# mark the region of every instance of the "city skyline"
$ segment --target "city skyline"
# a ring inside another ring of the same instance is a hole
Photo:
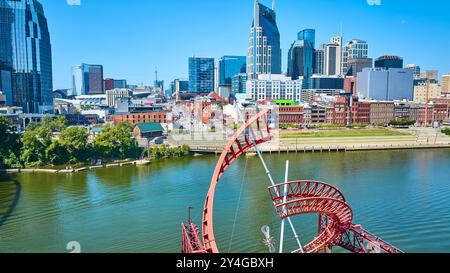
[[[253,1],[201,1],[197,0],[187,1],[137,1],[118,2],[113,5],[105,5],[98,1],[82,1],[81,6],[70,6],[65,0],[57,1],[41,0],[48,18],[53,48],[54,82],[54,89],[71,87],[70,69],[73,65],[84,62],[102,64],[105,69],[105,77],[124,78],[131,84],[139,84],[152,85],[154,78],[154,67],[158,66],[160,78],[170,83],[174,78],[188,78],[188,57],[194,55],[207,55],[217,59],[225,55],[246,55],[248,44],[248,37],[253,17]],[[369,57],[376,58],[383,55],[398,55],[404,58],[405,64],[414,63],[418,64],[424,69],[434,69],[439,70],[440,75],[448,73],[450,68],[441,56],[450,45],[445,39],[450,28],[450,22],[445,16],[444,8],[450,4],[434,0],[442,8],[435,10],[432,4],[399,0],[394,2],[382,1],[380,6],[368,4],[366,0],[336,2],[328,0],[322,2],[278,0],[277,5],[277,21],[281,35],[282,61],[282,70],[286,72],[287,51],[300,30],[308,28],[316,29],[316,48],[329,41],[330,37],[341,34],[341,24],[343,29],[344,43],[352,39],[362,39],[368,42],[371,48]],[[133,20],[116,20],[107,14],[114,14],[119,11],[128,16],[132,16]],[[204,16],[192,16],[188,22],[182,14],[201,14]],[[421,34],[430,43],[416,43]],[[266,0],[262,4],[270,6],[272,1]],[[105,10],[104,15],[97,12],[99,8]],[[320,17],[313,11],[320,8]],[[128,34],[127,29],[139,30]],[[118,39],[121,35],[125,39]],[[160,42],[155,42],[157,37]]]

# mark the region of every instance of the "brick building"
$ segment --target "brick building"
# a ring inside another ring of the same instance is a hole
[[[393,120],[395,119],[395,107],[394,102],[371,102],[370,105],[370,124],[388,124]]]
[[[129,113],[109,115],[107,118],[108,122],[110,122],[116,125],[123,122],[127,123],[131,125],[136,125],[140,123],[146,123],[150,122],[166,124],[167,122],[167,117],[168,111],[156,111],[154,112],[143,112]]]

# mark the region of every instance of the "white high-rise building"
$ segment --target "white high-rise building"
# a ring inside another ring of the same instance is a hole
[[[341,75],[342,69],[341,46],[337,44],[327,44],[329,45],[325,45],[324,64],[324,74],[330,76]]]
[[[367,59],[368,57],[368,51],[369,47],[367,42],[362,40],[356,39],[354,39],[350,41],[343,47],[342,60],[342,65],[343,69],[342,74],[345,75],[347,74],[349,68],[349,64],[348,64],[350,60],[359,59]]]
[[[260,74],[257,79],[249,79],[246,83],[247,98],[253,100],[257,101],[272,100],[292,100],[297,102],[301,102],[302,89],[303,79],[293,80],[292,81],[291,77],[287,77],[283,75],[275,74]]]

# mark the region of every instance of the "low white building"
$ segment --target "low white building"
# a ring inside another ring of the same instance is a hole
[[[258,79],[251,79],[246,82],[247,98],[253,100],[257,101],[272,100],[293,100],[297,102],[301,102],[302,85],[303,81],[302,79],[294,80],[290,77],[284,75],[274,74],[262,74],[258,75]]]

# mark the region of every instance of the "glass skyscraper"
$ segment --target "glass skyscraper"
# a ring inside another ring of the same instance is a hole
[[[314,49],[315,41],[315,30],[311,29],[306,29],[298,32],[298,40],[293,43],[288,53],[288,76],[292,77],[293,80],[296,80],[303,76],[303,82],[304,88],[310,88],[310,79],[314,72],[315,60],[315,47]]]
[[[219,86],[232,86],[233,77],[238,74],[246,72],[246,62],[247,58],[244,56],[224,56],[219,59],[218,63],[219,75]]]
[[[214,91],[214,70],[215,62],[214,58],[193,56],[189,58],[189,93],[210,93]]]
[[[378,68],[388,69],[393,68],[403,68],[403,58],[402,58],[398,56],[390,55],[385,55],[387,56],[382,56],[376,59],[375,62],[375,67]]]
[[[246,83],[248,79],[248,75],[245,73],[240,73],[242,74],[238,74],[233,77],[231,93],[233,95],[241,93],[245,94],[246,92]]]
[[[273,0],[273,4],[271,9],[259,3],[258,0],[255,0],[254,9],[254,18],[250,33],[249,45],[247,57],[247,73],[251,79],[257,78],[258,74],[281,74],[281,56],[282,54],[280,44],[280,34],[276,23],[275,0]]]
[[[85,95],[96,95],[104,93],[103,76],[103,66],[101,65],[80,64],[72,67],[72,81],[73,79],[72,94],[70,94],[74,96]]]
[[[7,104],[22,107],[24,112],[35,113],[48,113],[53,111],[52,85],[52,62],[50,37],[47,23],[42,4],[36,0],[0,0],[0,71],[1,79],[0,87],[6,96]]]
[[[315,30],[313,29],[307,29],[300,31],[298,34],[298,40],[305,40],[310,42],[313,48],[315,48]]]

